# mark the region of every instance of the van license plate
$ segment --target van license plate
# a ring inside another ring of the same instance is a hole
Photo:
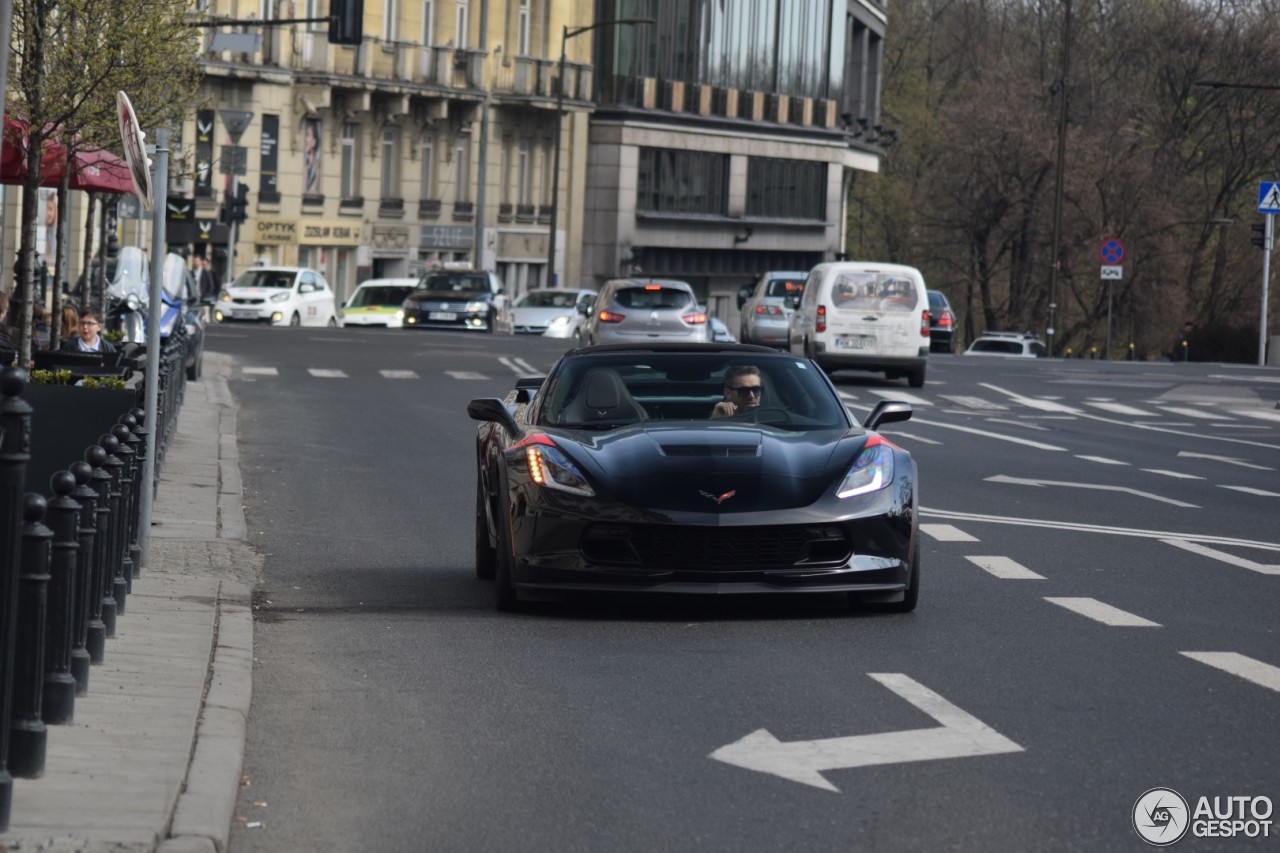
[[[849,349],[869,349],[873,347],[874,343],[874,338],[868,337],[856,337],[852,338],[837,338],[836,343],[838,348]]]
[[[433,311],[428,313],[428,319],[432,320],[447,321],[452,321],[457,319],[457,315],[455,312]]]

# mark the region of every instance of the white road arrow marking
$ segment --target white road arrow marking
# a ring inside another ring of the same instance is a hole
[[[1041,480],[1011,477],[1002,475],[985,478],[987,482],[1027,485],[1039,487],[1048,486],[1054,486],[1112,491],[1127,493],[1132,495],[1187,508],[1199,508],[1197,505],[1127,487],[1059,481]]]
[[[1162,539],[1166,544],[1172,545],[1181,549],[1266,575],[1280,575],[1280,564],[1264,564],[1218,550],[1203,544],[1192,542],[1182,539],[1171,539]]]
[[[1251,469],[1271,471],[1276,469],[1269,467],[1246,462],[1238,458],[1184,451],[1179,451],[1178,457],[1198,458],[1221,462]]]
[[[733,743],[716,750],[708,757],[730,764],[835,792],[840,791],[822,775],[822,771],[886,764],[1020,752],[1024,749],[922,685],[902,673],[869,673],[873,678],[939,722],[941,727],[807,741],[781,742],[765,729],[760,729]]]
[[[542,373],[534,368],[522,359],[506,357],[498,357],[499,362],[516,374],[519,377],[530,377],[543,375]]]

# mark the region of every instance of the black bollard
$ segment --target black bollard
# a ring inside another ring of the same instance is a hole
[[[0,832],[9,829],[13,789],[13,778],[8,768],[17,608],[17,589],[19,572],[22,496],[24,488],[26,466],[30,456],[30,426],[32,407],[20,396],[26,382],[25,370],[10,367],[0,371],[0,394],[4,395],[0,408]]]
[[[68,468],[75,479],[76,487],[71,495],[80,507],[77,520],[77,539],[78,543],[73,591],[73,612],[71,660],[70,669],[76,683],[76,694],[83,697],[88,691],[91,657],[87,647],[89,622],[92,612],[90,594],[93,571],[94,527],[97,493],[90,485],[93,469],[87,462],[77,461]]]
[[[136,525],[134,521],[135,495],[137,481],[136,452],[129,442],[133,435],[128,427],[122,424],[116,424],[111,429],[111,434],[117,439],[119,446],[116,452],[122,463],[120,482],[121,490],[119,526],[121,549],[121,578],[123,582],[123,589],[117,591],[119,612],[123,612],[127,594],[132,591],[132,579],[134,575],[133,556],[133,542]]]
[[[58,471],[51,477],[50,487],[56,497],[48,505],[46,522],[53,535],[48,570],[49,576],[45,638],[44,691],[41,715],[46,725],[64,724],[73,721],[77,683],[71,671],[71,656],[73,637],[78,541],[78,522],[81,506],[70,496],[77,484],[74,475],[67,471]]]
[[[129,516],[131,534],[129,538],[129,555],[132,567],[131,578],[140,577],[142,533],[140,529],[141,499],[143,486],[145,478],[144,473],[145,458],[143,454],[143,439],[138,435],[137,421],[132,412],[119,417],[118,423],[124,425],[128,434],[125,440],[134,452],[134,465],[132,497]],[[128,588],[132,593],[132,585]]]
[[[119,441],[109,433],[99,437],[98,444],[109,454],[102,465],[111,477],[110,488],[107,498],[108,507],[106,541],[106,561],[103,582],[103,619],[108,628],[107,637],[114,638],[116,617],[126,611],[123,597],[127,592],[122,573],[121,558],[123,539],[119,522],[122,515],[121,500],[121,475],[124,465],[116,453],[119,448]]]
[[[24,496],[17,627],[15,643],[13,704],[10,725],[10,745],[9,768],[13,776],[21,778],[38,778],[44,771],[47,740],[47,729],[41,718],[44,665],[49,549],[52,531],[42,523],[47,503],[39,494],[29,493]]]
[[[104,467],[108,454],[101,446],[93,445],[85,450],[84,459],[92,468],[90,484],[96,494],[95,511],[92,523],[95,531],[92,559],[91,588],[89,596],[89,616],[86,644],[92,663],[104,662],[105,638],[114,634],[114,600],[112,600],[111,627],[108,632],[104,610],[104,591],[107,575],[107,550],[108,544],[110,475]]]

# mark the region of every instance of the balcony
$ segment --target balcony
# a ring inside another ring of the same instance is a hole
[[[532,224],[535,220],[535,205],[521,204],[516,206],[515,218],[518,223]]]
[[[513,218],[513,206],[509,203],[501,203],[499,205],[497,217],[498,222],[503,223],[510,223]]]
[[[470,221],[474,220],[475,212],[475,206],[473,202],[469,201],[455,201],[453,207],[453,219],[456,221]]]
[[[379,202],[378,215],[382,217],[397,218],[403,217],[404,213],[404,200],[401,198],[381,198]]]
[[[364,205],[364,198],[360,196],[342,197],[339,202],[339,208],[340,212],[359,212],[363,211]]]
[[[442,209],[442,202],[438,199],[421,199],[418,204],[418,219],[435,219],[439,217]]]

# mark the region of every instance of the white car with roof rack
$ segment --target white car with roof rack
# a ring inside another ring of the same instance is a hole
[[[1046,357],[1048,353],[1047,348],[1032,332],[994,331],[986,331],[972,342],[966,350],[964,355],[993,356],[1011,358],[1033,358]]]

